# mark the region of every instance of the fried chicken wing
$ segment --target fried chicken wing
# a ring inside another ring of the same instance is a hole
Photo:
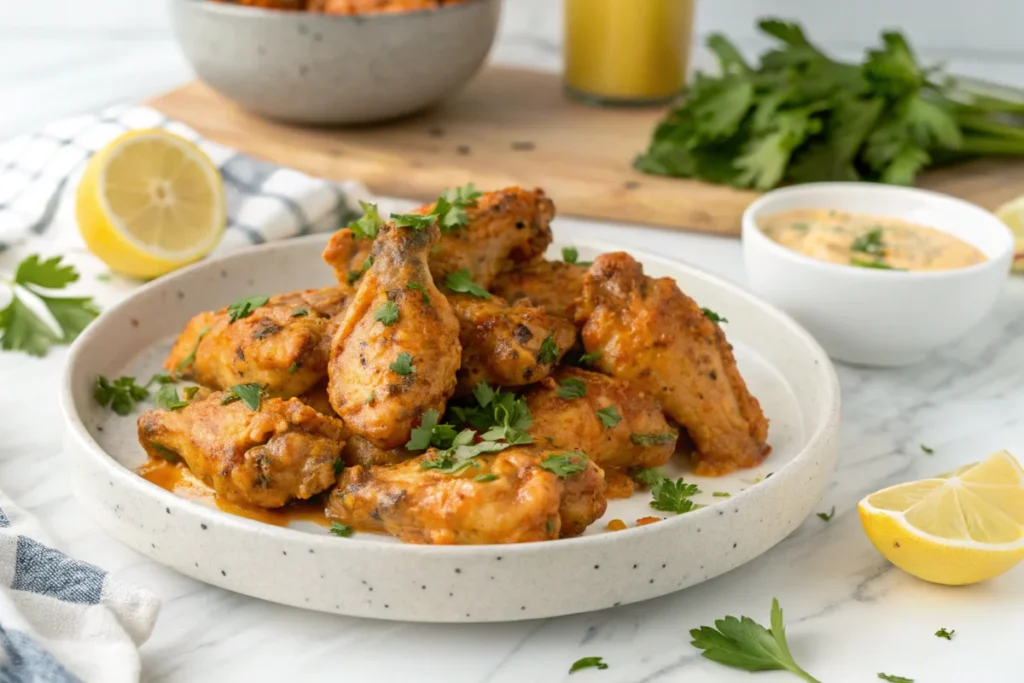
[[[296,399],[264,398],[255,412],[240,400],[224,404],[225,393],[215,392],[178,410],[149,410],[138,418],[138,439],[151,458],[182,458],[191,471],[226,501],[266,508],[281,507],[293,498],[306,499],[335,484],[335,462],[340,458],[343,445],[341,421],[318,413]]]
[[[435,224],[421,230],[384,224],[373,246],[373,265],[363,277],[332,339],[330,351],[328,392],[331,405],[352,433],[366,439],[381,449],[394,449],[408,442],[411,430],[426,410],[432,409],[442,412],[455,387],[455,375],[461,360],[458,322],[448,301],[435,287],[427,263],[427,255],[440,233]]]
[[[468,393],[481,381],[485,380],[493,386],[519,386],[535,382],[547,376],[576,341],[577,332],[573,324],[562,318],[548,314],[541,309],[522,303],[511,305],[497,297],[483,299],[470,295],[450,294],[448,298],[460,323],[460,339],[463,351],[457,391],[461,395]]]
[[[603,473],[593,462],[585,461],[585,469],[563,478],[541,467],[545,452],[530,446],[521,446],[473,459],[474,465],[452,475],[437,469],[424,469],[422,463],[438,458],[434,448],[414,459],[391,467],[354,467],[346,469],[331,495],[326,512],[329,518],[361,530],[392,534],[404,542],[426,544],[482,544],[539,541],[577,535],[603,514],[606,506]]]
[[[550,261],[539,259],[517,265],[510,270],[500,273],[491,284],[490,291],[514,303],[527,298],[532,305],[540,307],[550,314],[566,318],[570,320],[574,319],[575,301],[582,297],[583,279],[588,269],[584,266],[558,261]]]
[[[343,432],[344,444],[342,456],[347,466],[361,465],[366,466],[396,464],[413,457],[412,453],[403,448],[383,449],[376,446],[362,437],[352,434],[345,428]],[[338,417],[330,403],[326,385],[320,385],[300,396],[299,400],[324,415]]]
[[[663,465],[671,458],[675,449],[677,434],[665,418],[660,406],[650,393],[629,381],[575,368],[563,367],[524,395],[534,420],[530,433],[538,443],[548,442],[553,448],[582,451],[602,468],[627,469],[633,467],[651,468]],[[604,422],[597,411],[607,411]],[[610,427],[604,423],[614,421],[616,415],[620,418]]]
[[[348,293],[339,286],[320,290],[308,290],[275,296],[245,317],[232,322],[227,309],[201,313],[191,320],[176,341],[164,363],[165,369],[181,378],[192,380],[214,389],[225,389],[240,383],[260,383],[271,396],[290,397],[300,395],[326,376],[331,317],[344,308]]]
[[[595,367],[618,378],[627,379],[657,397],[667,414],[687,429],[697,448],[695,471],[702,475],[720,475],[759,464],[765,458],[768,421],[737,370],[731,347],[720,327],[705,316],[701,308],[668,278],[653,279],[644,275],[641,265],[624,252],[598,256],[584,280],[584,299],[576,314],[582,326],[582,340],[588,352],[601,351]]]

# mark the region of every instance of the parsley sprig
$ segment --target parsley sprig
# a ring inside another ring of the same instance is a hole
[[[477,456],[501,451],[509,447],[510,443],[502,443],[492,440],[484,440],[474,443],[477,435],[473,429],[465,429],[458,433],[453,440],[449,448],[437,451],[436,455],[431,459],[422,460],[420,464],[422,469],[435,469],[448,474],[455,474],[471,466],[479,466],[472,460]]]
[[[569,400],[585,396],[587,392],[587,386],[583,381],[573,377],[567,377],[559,382],[559,387],[556,391],[557,396],[564,399]]]
[[[474,282],[468,269],[464,269],[448,274],[446,278],[446,284],[448,288],[457,293],[466,293],[479,298],[485,299],[489,299],[491,296],[489,292]]]
[[[225,396],[221,402],[222,406],[239,400],[252,410],[255,411],[259,410],[261,403],[261,399],[266,393],[263,387],[257,383],[248,383],[244,384],[236,384],[228,389]]]
[[[587,457],[582,452],[574,451],[574,452],[558,454],[550,454],[541,462],[540,467],[557,475],[562,478],[570,476],[586,469]]]
[[[442,449],[450,448],[458,434],[455,428],[449,424],[438,424],[439,414],[435,409],[429,409],[422,416],[420,426],[411,429],[410,439],[405,446],[408,451],[419,451],[424,450],[432,446]]]
[[[704,316],[712,322],[718,324],[725,323],[729,323],[728,319],[720,315],[711,309],[706,307],[702,307],[702,312]]]
[[[94,387],[94,398],[103,408],[108,406],[117,414],[123,416],[127,415],[136,403],[147,399],[150,393],[147,387],[135,384],[135,378],[131,376],[125,376],[110,380],[101,374],[96,380]]]
[[[604,662],[603,657],[597,656],[595,657],[584,657],[579,659],[570,666],[569,673],[571,674],[582,669],[593,668],[600,670],[608,669],[609,665]]]
[[[650,504],[653,509],[661,511],[683,514],[697,509],[701,506],[693,502],[690,498],[701,491],[697,485],[686,483],[682,477],[674,481],[666,477],[651,487],[653,499]]]
[[[227,307],[227,311],[229,318],[229,323],[233,323],[239,320],[250,316],[256,309],[265,305],[269,302],[269,297],[262,295],[254,295],[237,300]]]
[[[511,392],[499,389],[494,391],[484,380],[473,390],[477,406],[450,406],[450,412],[458,424],[468,426],[482,433],[482,439],[506,440],[509,444],[517,445],[531,443],[533,439],[526,432],[533,424],[533,418],[525,400],[518,398]]]
[[[477,199],[483,194],[476,190],[473,184],[469,183],[465,186],[452,188],[446,191],[436,202],[430,214],[437,216],[439,225],[442,232],[449,232],[468,225],[469,219],[465,209],[477,205]]]
[[[359,203],[365,213],[361,218],[348,224],[348,228],[353,232],[356,238],[361,239],[375,239],[384,222],[379,213],[377,205],[360,200]]]

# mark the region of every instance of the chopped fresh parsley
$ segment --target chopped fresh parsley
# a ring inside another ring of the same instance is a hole
[[[379,213],[378,208],[375,204],[370,203],[360,200],[359,202],[364,214],[361,218],[348,224],[348,228],[353,232],[356,238],[361,239],[375,239],[384,222]]]
[[[249,408],[254,411],[259,410],[261,402],[261,398],[265,392],[262,386],[257,383],[247,383],[245,384],[237,384],[231,387],[227,390],[227,394],[222,401],[220,405],[225,405],[240,400]]]
[[[702,307],[702,312],[705,317],[714,323],[719,324],[724,323],[728,323],[728,319],[720,315],[711,309],[706,307]]]
[[[93,394],[96,401],[103,407],[109,406],[117,415],[126,416],[137,402],[141,402],[149,397],[149,392],[146,387],[135,384],[135,378],[130,376],[120,377],[112,381],[100,374],[95,381]]]
[[[578,250],[574,247],[564,247],[562,251],[563,260],[567,263],[582,266],[589,266],[593,263],[589,261],[579,261]]]
[[[454,205],[464,207],[475,206],[483,193],[477,190],[472,182],[466,185],[454,187],[449,189],[444,192],[443,196]]]
[[[392,214],[391,219],[395,226],[401,228],[410,228],[416,230],[421,230],[429,227],[437,221],[437,216],[430,214],[425,215],[415,214]]]
[[[569,400],[585,396],[587,392],[586,384],[581,380],[571,377],[567,377],[559,382],[560,385],[556,392],[558,397]]]
[[[613,428],[621,421],[621,417],[616,407],[613,405],[603,409],[597,410],[596,413],[603,425],[606,429]]]
[[[367,256],[364,261],[360,270],[349,271],[347,275],[347,280],[349,284],[352,284],[364,275],[370,268],[373,262],[372,256]]]
[[[334,461],[333,466],[333,471],[336,477],[344,470],[345,466],[345,462],[343,458],[339,457]]]
[[[480,407],[487,407],[493,402],[497,394],[489,385],[485,380],[483,380],[474,387],[473,394]]]
[[[851,251],[863,253],[875,256],[884,256],[885,244],[882,238],[883,230],[881,226],[872,229],[856,238],[851,245]]]
[[[404,377],[416,372],[416,367],[412,362],[412,357],[407,351],[401,351],[398,355],[395,361],[390,364],[389,368],[396,373]]]
[[[629,474],[633,480],[648,488],[652,488],[667,478],[662,470],[658,468],[631,468]]]
[[[474,481],[484,483],[493,481],[498,479],[498,475],[491,473],[483,474],[474,477]]]
[[[159,408],[166,410],[176,410],[189,405],[188,400],[182,400],[179,396],[176,387],[172,384],[167,384],[162,386],[157,392],[154,399],[154,404]]]
[[[341,537],[350,537],[353,533],[353,528],[347,525],[332,521],[330,531],[331,534]]]
[[[700,507],[689,498],[701,491],[696,484],[687,484],[681,477],[674,481],[666,477],[654,484],[651,489],[653,499],[650,504],[653,509],[680,514],[692,511]]]
[[[405,446],[407,450],[414,451],[424,450],[432,446],[442,449],[450,448],[458,433],[451,424],[438,424],[439,413],[433,409],[429,409],[422,416],[420,426],[413,428],[411,432],[410,439]]]
[[[512,392],[501,390],[495,391],[484,382],[480,382],[474,390],[477,406],[464,406],[454,405],[450,407],[450,415],[461,425],[466,425],[482,433],[481,438],[495,441],[504,440],[513,445],[527,444],[532,442],[532,438],[526,432],[533,424],[533,419],[525,400],[516,397]]]
[[[228,306],[227,310],[229,317],[229,323],[233,323],[240,319],[250,316],[254,310],[268,303],[269,297],[261,295],[255,295],[242,298]]]
[[[431,215],[437,216],[440,228],[444,233],[463,227],[468,224],[469,219],[464,209],[476,205],[478,198],[483,194],[476,190],[471,182],[465,186],[453,188],[445,191],[443,195],[439,197],[434,207],[431,211]]]
[[[196,355],[199,345],[205,336],[211,331],[208,327],[201,330],[197,338],[195,346],[190,353],[177,364],[174,371],[175,376],[179,378],[183,377],[183,371],[195,361]]]
[[[393,301],[387,300],[375,311],[374,320],[380,322],[386,327],[394,324],[398,321],[399,315],[399,308]]]
[[[817,513],[817,517],[821,519],[826,522],[829,522],[834,517],[836,510],[834,505],[828,513],[822,512]]]
[[[473,429],[465,429],[457,434],[449,448],[442,450],[438,450],[434,458],[422,460],[420,464],[422,469],[436,469],[444,473],[453,474],[460,472],[468,467],[477,465],[472,459],[483,454],[498,452],[508,448],[510,444],[486,440],[473,444],[476,435]]]
[[[194,398],[199,389],[199,386],[189,386],[183,388],[182,392],[185,400],[190,401]]]
[[[934,454],[934,449],[929,447],[922,443],[920,446],[921,449],[924,453],[929,455]]]
[[[161,385],[174,383],[176,380],[168,374],[164,373],[155,373],[146,384],[147,388],[154,384]]]
[[[538,363],[545,364],[553,364],[557,362],[559,354],[559,350],[552,333],[543,340],[536,357]]]
[[[717,491],[712,493],[713,497],[719,497],[726,498],[731,497],[731,493],[721,491]]]
[[[952,640],[952,636],[955,634],[956,630],[948,630],[944,627],[936,631],[934,635],[937,637],[946,639],[947,640]]]
[[[770,629],[766,629],[749,618],[728,616],[715,621],[714,627],[704,626],[690,631],[691,645],[703,651],[702,656],[712,661],[728,666],[748,671],[783,670],[789,671],[808,683],[821,683],[797,665],[790,651],[786,638],[783,614],[777,599],[772,601]]]
[[[582,365],[591,365],[601,357],[602,353],[603,352],[599,349],[593,351],[582,354],[579,358],[579,363]]]
[[[446,278],[446,286],[454,292],[469,294],[484,299],[489,299],[491,296],[486,290],[472,281],[470,273],[467,268],[449,274]]]
[[[56,256],[41,262],[39,255],[30,255],[18,265],[13,280],[0,278],[0,282],[8,286],[11,293],[10,303],[0,311],[0,347],[4,350],[16,350],[40,357],[45,355],[52,345],[67,344],[74,340],[90,322],[100,314],[91,297],[53,297],[43,293],[64,288],[79,279],[78,271],[71,265],[61,265],[62,256]],[[51,316],[57,327],[38,315],[26,301],[42,304]]]
[[[304,307],[300,307],[293,310],[290,317],[294,318],[295,317],[299,317],[308,316],[309,312],[308,308]]]
[[[631,434],[630,441],[635,445],[647,447],[650,446],[662,445],[674,442],[678,437],[677,433],[669,432],[664,433],[639,433]]]
[[[603,662],[603,657],[584,657],[574,662],[569,670],[570,674],[583,669],[592,668],[596,668],[599,670],[603,670],[608,668],[608,664]]]
[[[421,284],[417,282],[408,282],[407,285],[408,289],[421,292],[422,300],[423,304],[431,304],[431,299],[425,287]]]
[[[877,675],[879,679],[893,683],[914,683],[914,679],[909,678],[901,676],[893,675],[879,672]]]
[[[581,452],[570,452],[572,453],[554,454],[550,454],[541,462],[540,467],[557,475],[563,478],[582,471],[586,469],[587,457]]]
[[[289,374],[293,374],[298,371],[301,367],[301,363],[295,361],[287,368],[286,372]]]

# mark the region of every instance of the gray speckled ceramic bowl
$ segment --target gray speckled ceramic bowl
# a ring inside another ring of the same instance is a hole
[[[402,116],[434,104],[462,87],[481,66],[493,41],[500,12],[500,0],[474,0],[433,10],[401,13],[344,16],[270,10],[199,0],[173,0],[171,4],[176,35],[186,56],[201,79],[222,94],[257,114],[291,122],[321,124],[346,124],[372,122]]]

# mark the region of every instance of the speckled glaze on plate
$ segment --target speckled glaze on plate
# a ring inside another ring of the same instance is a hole
[[[146,457],[135,439],[135,414],[122,418],[98,406],[91,395],[97,374],[147,376],[156,371],[169,343],[192,315],[255,293],[272,293],[331,284],[330,271],[319,261],[324,239],[318,236],[265,245],[215,261],[201,263],[147,285],[89,326],[71,349],[60,395],[75,492],[87,511],[116,538],[157,561],[201,581],[273,602],[354,616],[428,622],[476,622],[540,618],[601,609],[652,598],[700,583],[753,559],[790,534],[819,501],[835,465],[838,449],[840,397],[834,369],[817,343],[791,319],[736,286],[680,263],[630,249],[651,276],[672,276],[695,300],[728,318],[727,332],[736,349],[740,370],[772,421],[769,436],[773,451],[760,468],[717,479],[686,476],[704,491],[695,499],[707,507],[677,517],[650,509],[648,492],[609,502],[608,512],[580,538],[529,544],[455,547],[405,545],[387,537],[362,532],[343,540],[312,524],[277,527],[242,518],[175,496],[132,472]],[[576,243],[583,260],[622,247]],[[634,528],[635,519],[648,515],[667,517],[664,521]],[[606,522],[618,517],[632,528],[608,532]],[[674,476],[687,473],[676,466]]]

